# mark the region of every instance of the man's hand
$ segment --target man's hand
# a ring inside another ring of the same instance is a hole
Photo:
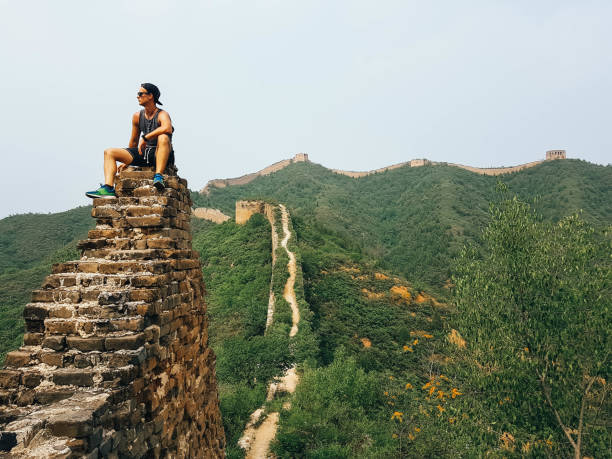
[[[143,156],[144,152],[144,148],[146,147],[146,142],[145,142],[141,140],[138,147],[138,151],[141,156]]]
[[[118,174],[122,172],[127,166],[127,164],[123,163],[121,163],[117,168],[117,172]]]

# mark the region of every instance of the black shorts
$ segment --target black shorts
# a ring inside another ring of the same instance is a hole
[[[128,147],[124,149],[129,152],[133,159],[129,166],[146,167],[154,167],[155,165],[156,152],[157,146],[149,146],[144,149],[144,153],[141,155],[138,150],[138,148],[132,147]],[[172,150],[169,156],[167,165],[173,165],[175,160],[174,155],[174,151]]]

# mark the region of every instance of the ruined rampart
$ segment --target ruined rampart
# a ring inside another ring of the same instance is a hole
[[[193,209],[193,216],[197,218],[208,220],[219,224],[231,219],[231,217],[225,214],[218,209],[206,208],[201,207]]]
[[[222,179],[216,179],[210,180],[204,188],[199,193],[208,194],[211,187],[218,188],[222,188],[235,185],[243,185],[249,183],[258,177],[267,175],[279,171],[293,163],[302,162],[309,162],[308,155],[304,153],[298,153],[291,159],[287,159],[279,161],[257,172],[234,178]]]
[[[152,187],[153,172],[128,170],[122,173],[117,184],[117,198],[95,200],[92,214],[98,224],[79,245],[82,259],[56,265],[24,310],[26,329],[23,347],[7,355],[4,369],[0,373],[0,455],[13,458],[224,457],[224,436],[218,404],[214,355],[207,343],[206,307],[203,299],[204,287],[199,256],[192,250],[189,220],[191,201],[186,181],[175,176],[166,176],[167,189],[160,193]]]
[[[520,171],[537,165],[545,161],[545,160],[539,160],[515,166],[505,167],[501,167],[481,168],[452,163],[431,161],[423,158],[424,159],[415,159],[376,169],[367,171],[349,171],[338,169],[329,169],[334,173],[347,176],[353,178],[360,178],[379,173],[403,167],[419,167],[429,165],[446,165],[464,169],[477,174],[496,176]],[[211,188],[222,188],[234,185],[243,185],[249,183],[256,178],[262,176],[277,172],[293,163],[300,162],[310,162],[307,154],[303,153],[298,153],[291,159],[282,160],[254,173],[235,178],[210,180],[200,193],[209,194]],[[565,150],[551,150],[546,152],[546,161],[566,158],[566,154]]]

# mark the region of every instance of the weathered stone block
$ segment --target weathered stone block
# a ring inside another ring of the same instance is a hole
[[[0,388],[7,389],[12,388],[16,388],[19,386],[21,379],[21,372],[13,370],[0,370]]]
[[[93,386],[93,376],[92,372],[88,370],[76,369],[65,369],[56,371],[53,375],[53,383],[60,385]]]
[[[105,338],[101,337],[92,337],[86,338],[71,336],[66,338],[67,346],[72,349],[76,349],[82,352],[100,351],[104,351],[104,344]]]
[[[134,334],[117,337],[110,337],[106,338],[105,342],[105,346],[107,350],[117,350],[126,349],[131,350],[136,349],[143,345],[145,341],[145,337],[143,333],[137,333],[139,334]]]
[[[25,366],[30,363],[31,359],[31,355],[29,352],[17,351],[12,351],[7,354],[5,360],[5,365],[11,367],[21,367]]]
[[[43,347],[52,349],[56,351],[60,351],[64,348],[66,339],[62,334],[58,336],[48,336],[44,338],[42,345]]]

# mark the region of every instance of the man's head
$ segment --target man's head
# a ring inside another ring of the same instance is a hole
[[[140,88],[138,92],[138,100],[140,105],[144,105],[151,100],[153,100],[155,104],[163,105],[159,100],[160,95],[160,91],[157,86],[151,83],[142,83]]]

